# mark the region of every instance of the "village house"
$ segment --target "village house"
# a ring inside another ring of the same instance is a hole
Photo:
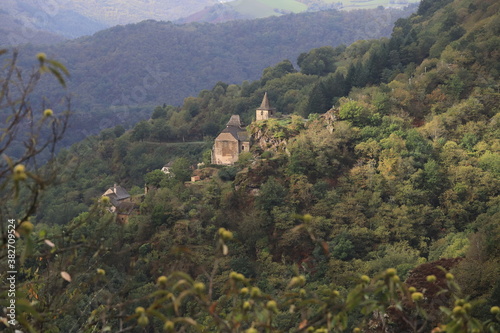
[[[111,205],[109,211],[116,214],[117,221],[123,223],[128,222],[128,218],[133,212],[136,206],[135,203],[131,202],[131,197],[129,193],[122,187],[116,184],[115,184],[106,191],[101,195],[109,198]]]
[[[161,170],[164,174],[169,175],[171,174],[171,170],[173,163],[173,161],[168,162],[166,165],[163,166]]]

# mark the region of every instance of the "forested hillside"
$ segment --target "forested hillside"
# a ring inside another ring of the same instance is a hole
[[[37,215],[21,227],[18,246],[28,253],[20,278],[28,301],[34,301],[23,318],[39,331],[239,332],[500,332],[500,153],[500,53],[500,2],[493,0],[425,0],[411,17],[397,20],[390,38],[356,42],[346,47],[321,47],[299,54],[296,66],[286,59],[264,70],[259,80],[238,85],[221,82],[186,99],[181,107],[158,105],[149,120],[140,122],[128,131],[117,125],[62,152],[51,168],[57,170],[62,183],[44,190]],[[253,139],[252,151],[241,154],[237,165],[226,167],[209,165],[212,141],[233,113],[242,116]],[[129,189],[137,208],[126,223],[118,223],[108,211],[111,202],[100,195],[115,183]],[[277,118],[258,122],[251,120],[266,91],[277,110]],[[188,166],[204,161],[205,166],[195,172],[206,179],[194,183],[186,182],[193,171]],[[171,175],[158,170],[172,160]],[[20,184],[19,174],[13,182]]]
[[[311,13],[249,21],[239,21],[216,25],[202,24],[176,25],[172,23],[149,21],[131,25],[114,27],[91,36],[70,41],[42,50],[36,47],[24,48],[20,53],[26,57],[44,51],[48,56],[58,59],[71,69],[71,76],[68,80],[68,90],[72,96],[73,111],[71,133],[66,139],[73,143],[101,130],[118,124],[129,125],[146,118],[154,106],[165,104],[179,105],[188,96],[210,87],[219,81],[234,83],[257,79],[263,69],[284,59],[295,60],[300,53],[319,46],[349,44],[359,39],[376,38],[389,35],[393,24],[399,17],[409,15],[410,11],[385,10],[359,11],[344,13],[334,11]],[[47,102],[54,108],[61,95],[55,95],[58,82],[54,80],[43,84],[37,92],[38,96],[45,96]]]

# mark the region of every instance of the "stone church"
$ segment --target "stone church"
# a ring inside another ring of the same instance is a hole
[[[212,152],[212,164],[223,165],[231,165],[238,161],[239,155],[241,153],[250,150],[250,138],[246,130],[242,124],[239,115],[232,115],[224,130],[216,137]],[[259,121],[268,119],[273,116],[275,108],[270,107],[266,91],[260,107],[256,111],[256,120]]]
[[[250,145],[249,136],[246,130],[242,125],[239,115],[232,115],[224,130],[216,137],[212,152],[212,164],[225,165],[231,165],[237,162],[239,154],[250,149]]]

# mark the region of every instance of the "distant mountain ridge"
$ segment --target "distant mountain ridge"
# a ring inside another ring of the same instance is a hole
[[[311,12],[336,9],[341,10],[364,9],[372,9],[381,6],[388,8],[401,8],[412,3],[418,3],[419,0],[344,0],[337,1],[327,0],[290,0],[286,1],[276,0],[270,0],[266,1],[258,0],[236,0],[222,3],[220,3],[205,8],[200,11],[176,21],[178,23],[203,22],[216,23],[242,19],[252,19],[283,15],[292,13]]]
[[[148,19],[168,21],[177,19],[195,12],[204,8],[221,2],[217,0],[127,0],[71,0],[65,5],[86,16],[109,25],[136,23]]]
[[[220,3],[220,0],[185,0],[181,2],[176,0],[65,0],[43,2],[35,0],[2,0],[2,6],[0,10],[0,46],[16,45],[29,43],[34,44],[48,44],[61,41],[66,38],[74,38],[86,35],[91,35],[96,32],[115,25],[122,24],[134,23],[149,19],[169,21],[178,19],[187,16],[208,6]]]
[[[2,7],[0,11],[0,46],[5,46],[25,44],[29,43],[34,44],[50,44],[59,42],[65,39],[78,37],[84,35],[90,35],[97,31],[109,27],[109,25],[82,14],[70,6],[71,2],[59,4],[58,2],[45,3],[28,0],[3,0]]]

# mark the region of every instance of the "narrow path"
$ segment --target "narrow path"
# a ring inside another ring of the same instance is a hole
[[[208,143],[204,141],[197,141],[179,142],[161,142],[145,141],[141,141],[144,143],[155,145],[169,146],[173,146],[192,145],[203,145]]]

